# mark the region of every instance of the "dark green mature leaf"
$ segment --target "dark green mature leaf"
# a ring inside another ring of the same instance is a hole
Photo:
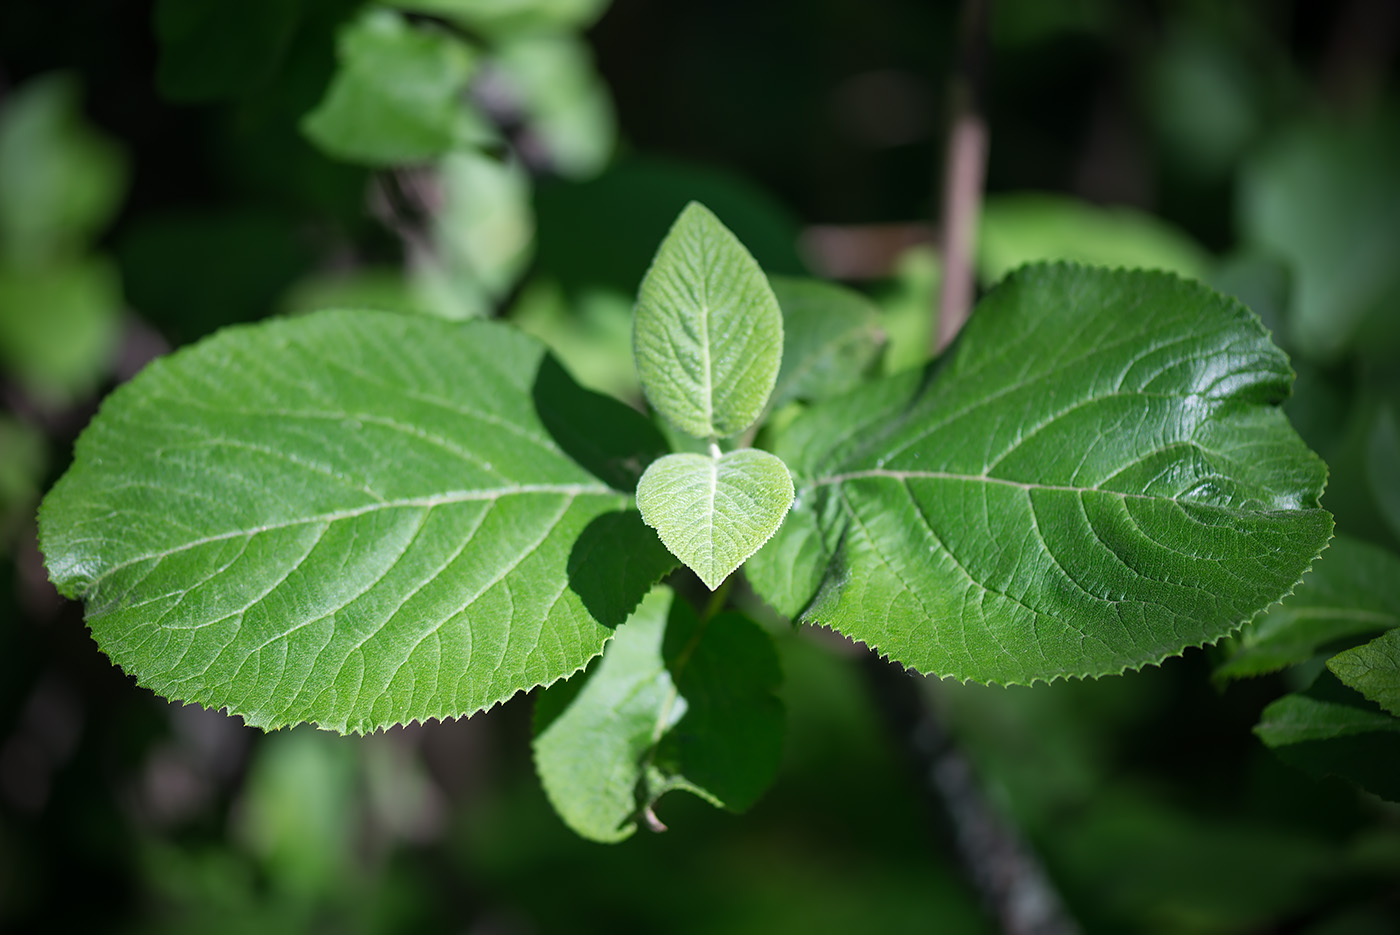
[[[634,354],[641,384],[651,405],[679,428],[698,438],[722,437],[740,433],[757,419],[769,399],[779,370],[783,348],[782,313],[762,270],[735,236],[706,208],[694,201],[683,210],[657,252],[653,265],[640,285],[634,320]]]
[[[546,794],[565,823],[584,837],[606,842],[620,841],[634,833],[638,816],[672,788],[689,791],[720,807],[741,811],[751,806],[777,773],[783,728],[782,705],[773,694],[781,678],[771,638],[749,619],[727,612],[702,623],[688,604],[661,588],[650,594],[609,645],[599,665],[582,680],[561,684],[542,694],[536,712],[535,760]]]
[[[95,131],[82,118],[78,82],[69,74],[50,74],[31,81],[8,95],[0,115],[0,253],[19,261],[47,260],[80,249],[113,218],[124,192],[128,167],[122,151],[112,142]]]
[[[1338,654],[1328,661],[1327,666],[1341,681],[1394,715],[1400,715],[1400,629],[1393,629],[1374,640]]]
[[[1306,691],[1286,695],[1265,708],[1253,732],[1283,760],[1316,776],[1338,775],[1392,801],[1400,801],[1400,719],[1389,715],[1355,691],[1339,682],[1330,672],[1324,671]]]
[[[155,364],[111,396],[77,445],[74,465],[43,502],[39,533],[51,576],[63,593],[87,600],[89,624],[100,646],[143,685],[169,697],[227,709],[264,728],[306,721],[342,731],[364,731],[407,721],[466,715],[579,669],[598,651],[648,586],[588,603],[568,582],[575,541],[592,520],[625,508],[629,498],[580,466],[549,433],[541,409],[568,419],[580,390],[547,371],[542,345],[499,324],[460,324],[370,312],[336,312],[228,330]],[[631,552],[656,546],[639,522],[617,527],[613,553],[592,556],[595,573],[621,578]],[[642,417],[616,402],[606,416],[619,424]]]
[[[652,463],[637,484],[636,503],[646,524],[654,528],[671,553],[691,568],[712,591],[718,587],[731,573],[770,538],[786,517],[794,495],[791,475],[781,460],[767,452],[755,449],[741,449],[721,455],[682,453],[668,455]]]
[[[849,289],[823,281],[788,277],[772,277],[770,284],[782,310],[784,343],[781,366],[769,405],[772,410],[794,400],[821,400],[853,390],[873,366],[879,355],[883,341],[878,310],[869,299]]]
[[[1228,659],[1215,670],[1216,679],[1233,679],[1269,673],[1305,661],[1338,644],[1400,625],[1400,594],[1394,584],[1400,580],[1400,559],[1389,551],[1340,535],[1308,572],[1294,593],[1244,629]]]
[[[445,32],[411,25],[395,12],[372,7],[340,34],[338,45],[339,69],[323,101],[301,122],[304,133],[325,152],[343,160],[374,166],[425,161],[440,156],[472,137],[475,124],[462,96],[476,64],[472,48]]]
[[[1366,461],[1367,478],[1380,511],[1395,536],[1400,539],[1400,415],[1393,406],[1384,404],[1376,414],[1374,423],[1367,441]]]
[[[1290,592],[1331,535],[1331,517],[1318,506],[1326,469],[1295,435],[1278,407],[1292,376],[1285,359],[1247,309],[1200,286],[1166,274],[1052,265],[1023,268],[983,300],[943,369],[903,374],[812,409],[780,436],[775,449],[797,476],[797,503],[821,528],[823,549],[794,550],[782,530],[753,561],[762,565],[782,555],[832,556],[826,569],[794,569],[792,580],[821,579],[800,619],[832,627],[921,672],[1006,683],[1121,672],[1220,638]],[[769,599],[791,608],[799,600],[789,593]],[[806,535],[807,525],[792,523],[793,535]],[[755,584],[775,578],[768,566]]]

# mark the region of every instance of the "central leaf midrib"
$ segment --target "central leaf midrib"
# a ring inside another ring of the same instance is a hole
[[[86,584],[85,590],[90,591],[103,581],[124,569],[143,562],[162,559],[207,544],[289,528],[320,523],[332,523],[384,510],[433,507],[473,501],[494,501],[508,496],[536,494],[573,496],[610,495],[622,498],[623,494],[602,485],[521,485],[516,487],[454,492],[424,497],[402,499],[370,504],[361,507],[319,514],[209,535],[163,550],[134,557],[112,567]]]

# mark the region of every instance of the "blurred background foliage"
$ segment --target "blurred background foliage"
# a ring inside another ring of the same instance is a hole
[[[158,354],[234,322],[348,304],[457,319],[502,314],[548,342],[585,385],[635,400],[629,345],[631,297],[659,239],[686,200],[701,199],[729,224],[771,273],[824,275],[854,283],[874,301],[888,371],[923,360],[940,269],[931,231],[959,7],[925,0],[385,0],[11,0],[0,6],[0,719],[0,929],[148,932],[705,932],[992,931],[993,925],[953,861],[947,826],[921,793],[868,694],[856,651],[838,640],[776,624],[790,725],[780,782],[743,818],[677,797],[661,806],[672,831],[605,848],[576,839],[550,811],[530,766],[526,700],[472,719],[347,740],[305,728],[264,736],[216,713],[169,705],[135,686],[94,650],[77,606],[54,595],[34,547],[33,510],[104,392]],[[1239,296],[1264,319],[1299,371],[1290,417],[1332,469],[1326,500],[1353,555],[1331,567],[1366,575],[1370,634],[1400,622],[1392,566],[1400,537],[1400,122],[1396,61],[1400,8],[1387,0],[997,0],[991,21],[990,164],[977,267],[983,287],[1026,259],[1053,257],[1173,269]],[[929,684],[999,808],[1024,829],[1086,931],[1382,933],[1400,925],[1400,811],[1328,772],[1382,787],[1400,774],[1396,735],[1383,721],[1358,754],[1347,736],[1297,744],[1253,729],[1265,709],[1334,702],[1322,662],[1340,646],[1307,636],[1308,608],[1282,608],[1243,638],[1128,677],[1013,690]]]

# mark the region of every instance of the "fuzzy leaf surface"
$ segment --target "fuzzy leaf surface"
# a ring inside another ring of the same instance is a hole
[[[579,463],[620,478],[663,444],[639,414],[572,385],[536,341],[495,323],[464,324],[370,312],[331,312],[231,329],[155,363],[113,394],[77,443],[74,464],[42,504],[39,535],[51,576],[63,593],[86,600],[88,623],[100,647],[140,684],[172,699],[222,707],[265,729],[305,721],[340,731],[365,731],[409,721],[466,715],[576,671],[594,656],[651,585],[625,565],[661,572],[669,564],[643,558],[661,550],[643,524],[608,522],[628,506],[628,496]],[[587,453],[548,426],[597,421],[607,424]],[[599,523],[610,523],[611,549],[576,554],[579,539]],[[580,593],[570,578],[575,566],[610,578],[609,590]],[[604,457],[603,443],[647,449]]]
[[[723,437],[741,432],[758,418],[770,397],[780,366],[783,347],[783,315],[762,270],[741,243],[708,209],[693,201],[685,208],[662,243],[640,287],[634,319],[633,339],[634,357],[643,389],[651,405],[682,430],[698,438]]]
[[[636,502],[644,521],[655,529],[668,550],[694,571],[712,591],[771,537],[782,523],[794,499],[792,477],[782,461],[768,452],[744,448],[717,457],[687,453],[673,454],[657,460],[646,471],[637,485]]]
[[[602,842],[620,841],[634,833],[639,813],[673,788],[692,792],[717,806],[740,812],[751,805],[776,776],[783,732],[783,709],[775,694],[781,675],[771,639],[757,624],[739,614],[724,613],[702,623],[689,605],[662,588],[650,594],[609,644],[595,670],[545,691],[536,709],[535,761],[545,792],[561,818],[580,835]]]
[[[1400,716],[1400,629],[1392,629],[1374,640],[1338,654],[1328,661],[1328,668],[1343,682],[1394,715]]]
[[[1303,579],[1295,592],[1244,629],[1230,657],[1215,670],[1216,679],[1233,679],[1269,673],[1305,661],[1343,641],[1354,640],[1400,625],[1400,596],[1394,584],[1400,580],[1400,558],[1381,548],[1339,535]]]
[[[1287,360],[1244,306],[1169,274],[1041,264],[1021,269],[985,298],[942,367],[902,374],[811,409],[780,435],[774,448],[798,477],[796,510],[813,514],[824,548],[789,549],[782,530],[754,562],[764,564],[781,555],[829,557],[822,570],[793,568],[785,580],[820,580],[813,594],[781,594],[772,604],[804,605],[800,620],[830,626],[923,673],[1003,683],[1110,674],[1152,663],[1227,634],[1291,591],[1331,535],[1332,519],[1319,505],[1326,469],[1294,433],[1278,406],[1292,383]],[[795,536],[810,526],[788,523]]]

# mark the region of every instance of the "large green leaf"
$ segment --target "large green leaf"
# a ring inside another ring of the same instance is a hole
[[[1392,629],[1374,640],[1338,654],[1328,661],[1328,668],[1343,682],[1394,715],[1400,715],[1400,629]]]
[[[743,245],[709,210],[694,201],[683,210],[657,252],[656,257],[640,287],[634,322],[634,353],[641,384],[651,404],[680,429],[700,438],[734,435],[756,421],[770,397],[780,366],[783,344],[782,313],[762,271]]]
[[[424,161],[444,154],[475,134],[475,121],[462,96],[477,62],[471,47],[443,31],[413,26],[397,13],[373,6],[341,32],[338,43],[339,69],[323,101],[302,120],[304,133],[325,152],[343,160],[375,166]]]
[[[749,619],[727,612],[702,623],[690,606],[660,588],[647,597],[609,645],[595,671],[543,693],[536,711],[535,761],[546,793],[563,820],[579,834],[598,841],[619,841],[634,833],[639,816],[672,788],[687,790],[721,807],[741,811],[750,806],[773,779],[778,765],[783,727],[782,706],[773,694],[781,677],[771,638]]]
[[[754,583],[774,604],[805,606],[800,619],[833,627],[924,673],[1007,683],[1121,672],[1222,637],[1290,592],[1331,535],[1332,518],[1318,506],[1326,468],[1294,434],[1277,405],[1288,392],[1292,372],[1255,317],[1237,303],[1169,274],[1044,265],[1021,269],[983,300],[943,369],[901,374],[810,410],[779,437],[775,450],[797,475],[797,511],[809,512],[822,534],[822,549],[794,547],[783,529],[752,559]],[[814,594],[765,594],[764,582],[820,580]],[[771,565],[797,557],[813,562],[830,561],[779,575]],[[793,523],[791,536],[810,536],[811,523]]]
[[[112,395],[77,444],[74,464],[42,504],[39,536],[52,578],[64,594],[85,598],[92,633],[105,652],[143,685],[169,697],[227,709],[264,728],[306,721],[337,730],[364,731],[407,721],[466,715],[575,671],[593,657],[651,584],[626,569],[660,546],[643,524],[609,521],[628,505],[627,485],[663,443],[635,411],[577,388],[545,355],[542,345],[499,324],[463,324],[369,312],[334,312],[228,330],[157,363]],[[598,523],[609,523],[610,548],[576,556],[576,539]],[[616,582],[593,593],[570,584],[578,566]],[[659,574],[666,561],[641,564]]]
[[[755,449],[741,449],[721,455],[682,453],[669,455],[651,464],[637,485],[636,502],[644,521],[655,529],[669,551],[694,571],[712,591],[771,537],[784,520],[794,496],[791,475],[782,461],[770,453]]]
[[[1229,658],[1215,670],[1216,679],[1231,679],[1263,674],[1305,661],[1324,651],[1336,652],[1338,645],[1400,625],[1400,594],[1394,584],[1400,580],[1400,557],[1380,548],[1339,535],[1303,579],[1297,591],[1244,629],[1231,651]]]

